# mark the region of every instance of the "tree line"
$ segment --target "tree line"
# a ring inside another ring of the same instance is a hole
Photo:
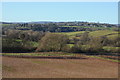
[[[53,33],[49,32],[40,32],[29,30],[26,31],[22,30],[7,30],[9,31],[5,32],[6,36],[3,36],[2,41],[3,44],[2,47],[3,52],[52,52],[50,51],[55,52],[65,52],[82,53],[91,53],[108,52],[118,52],[119,49],[113,49],[112,51],[108,51],[103,49],[104,46],[119,47],[120,47],[120,38],[119,36],[112,40],[108,38],[105,36],[98,37],[94,37],[89,35],[89,31],[88,33],[87,31],[83,33],[83,34],[79,36],[81,38],[77,39],[70,39],[69,36],[62,34]],[[33,46],[33,42],[39,43],[38,44],[38,46]],[[72,45],[74,46],[69,46]]]
[[[6,24],[8,23],[3,23],[2,26],[2,32],[4,35],[5,31],[7,31],[8,29],[21,30],[31,30],[36,31],[51,32],[68,32],[83,31],[90,31],[101,30],[111,28],[114,30],[118,31],[118,27],[117,25],[107,24],[95,23],[81,22],[49,22],[51,23],[40,24],[42,23],[35,24],[37,23],[10,23]],[[72,27],[73,26],[83,26],[81,27]],[[71,27],[67,27],[67,26],[71,26]],[[64,26],[66,27],[63,27]]]

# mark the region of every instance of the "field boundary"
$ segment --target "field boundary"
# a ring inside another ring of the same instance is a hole
[[[27,56],[23,55],[25,56],[21,55],[23,56],[10,55],[1,55],[4,56],[9,57],[22,58],[35,58],[44,59],[42,58],[51,59],[88,59],[84,57],[69,56]]]

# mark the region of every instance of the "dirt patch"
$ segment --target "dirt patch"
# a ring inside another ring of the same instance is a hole
[[[90,58],[86,59],[32,59],[20,58],[4,57],[3,58],[3,65],[9,66],[10,67],[15,70],[14,72],[8,71],[4,68],[3,69],[3,75],[2,73],[3,78],[117,78],[118,76],[118,64],[116,63],[113,64],[112,62],[99,60],[100,59],[94,59]]]

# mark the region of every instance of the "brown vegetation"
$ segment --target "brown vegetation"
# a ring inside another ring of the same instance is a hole
[[[29,59],[19,58],[3,57],[3,74],[3,78],[117,78],[118,76],[118,64],[116,63],[111,62],[103,60],[93,58],[83,59]]]

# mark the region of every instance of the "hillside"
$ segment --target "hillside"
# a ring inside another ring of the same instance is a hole
[[[2,24],[3,46],[3,51],[7,51],[9,52],[14,48],[12,52],[16,52],[17,50],[19,53],[18,49],[22,49],[19,51],[26,52],[26,51],[31,52],[31,51],[33,52],[40,49],[41,48],[40,45],[42,45],[43,49],[42,51],[56,51],[75,52],[79,52],[77,53],[84,52],[82,53],[91,52],[102,52],[98,50],[102,50],[104,52],[117,52],[119,45],[119,39],[118,34],[119,34],[117,25],[109,24],[98,23],[80,22],[43,22],[23,23],[9,23],[5,22]],[[95,49],[97,50],[92,50],[91,47]],[[98,46],[97,45],[101,46],[98,48],[97,48]],[[9,43],[9,47],[8,45]],[[46,43],[46,47],[45,45]],[[79,44],[79,48],[78,46]],[[62,41],[59,41],[60,40]],[[65,43],[62,43],[63,42]],[[48,46],[49,45],[51,46]],[[54,45],[56,46],[53,46]],[[63,45],[65,46],[62,46]],[[95,46],[92,46],[93,45]],[[54,49],[55,48],[57,49]],[[48,49],[50,50],[47,50]]]

